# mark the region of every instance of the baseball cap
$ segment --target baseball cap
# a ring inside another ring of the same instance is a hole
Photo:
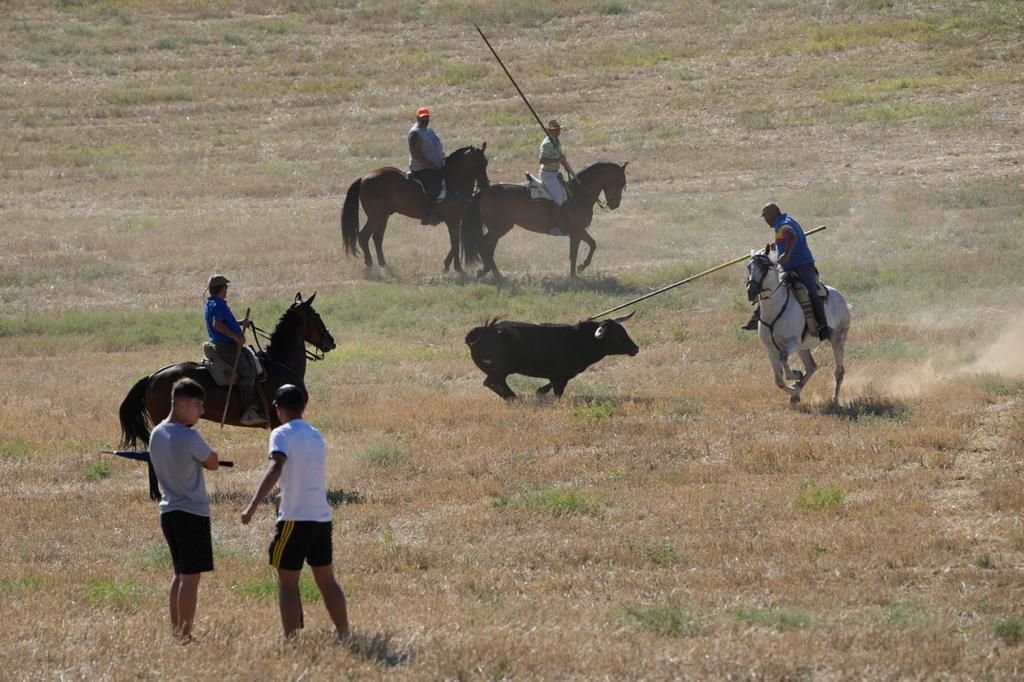
[[[416,113],[417,118],[426,117],[430,117],[430,110],[426,107],[420,107]]]

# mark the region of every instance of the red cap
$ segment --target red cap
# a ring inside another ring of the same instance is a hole
[[[416,115],[417,118],[426,117],[430,117],[430,110],[426,107],[422,107],[417,110]]]

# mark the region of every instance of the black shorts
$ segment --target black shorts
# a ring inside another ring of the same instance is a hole
[[[168,544],[172,558],[175,574],[195,574],[214,570],[213,560],[210,518],[179,510],[161,513],[160,520],[161,528]]]
[[[304,560],[312,567],[326,566],[332,564],[332,522],[298,521],[277,521],[275,535],[269,547],[269,563],[276,568],[288,570],[301,570]]]

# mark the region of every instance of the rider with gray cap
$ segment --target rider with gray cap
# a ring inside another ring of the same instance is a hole
[[[216,274],[209,278],[207,287],[209,295],[206,301],[204,315],[210,341],[223,361],[233,367],[238,357],[237,378],[241,402],[245,408],[240,420],[241,424],[249,426],[262,424],[266,421],[259,413],[254,401],[255,383],[257,372],[255,360],[245,346],[244,330],[237,320],[226,301],[227,289],[230,282],[224,275]]]

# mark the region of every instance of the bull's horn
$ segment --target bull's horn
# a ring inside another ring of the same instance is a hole
[[[636,312],[635,308],[633,311],[622,317],[617,318],[613,318],[613,321],[621,324],[634,316]]]

